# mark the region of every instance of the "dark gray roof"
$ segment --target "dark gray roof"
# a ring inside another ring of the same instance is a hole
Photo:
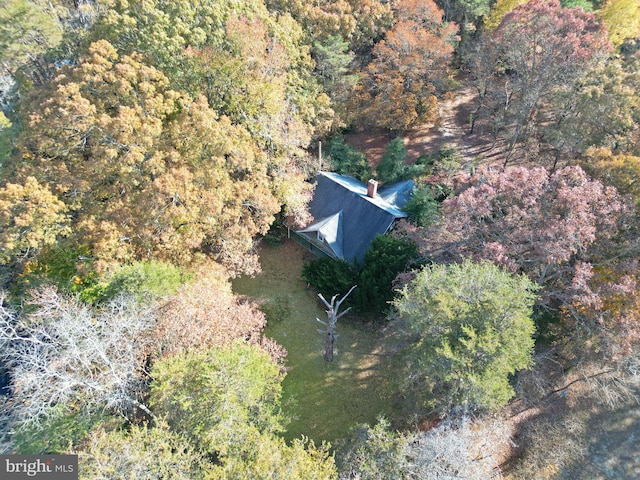
[[[389,204],[394,205],[395,208],[402,209],[411,197],[415,185],[412,180],[406,180],[384,186],[378,189],[378,194],[383,200]]]
[[[396,219],[408,216],[401,209],[410,197],[414,185],[411,180],[381,187],[375,198],[367,197],[367,186],[353,177],[329,172],[321,172],[315,177],[316,186],[313,199],[310,204],[310,211],[315,220],[312,224],[297,232],[333,258],[362,262],[371,242],[376,235],[386,233]]]

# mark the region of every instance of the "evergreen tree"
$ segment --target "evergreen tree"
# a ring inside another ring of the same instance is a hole
[[[534,324],[531,318],[536,286],[524,276],[514,276],[489,262],[475,263],[465,260],[462,264],[426,266],[402,291],[394,303],[400,317],[406,322],[412,343],[409,355],[411,370],[419,384],[425,380],[430,384],[440,405],[446,409],[453,405],[460,405],[470,408],[495,408],[506,404],[515,393],[509,382],[510,376],[519,370],[529,367],[532,361]]]

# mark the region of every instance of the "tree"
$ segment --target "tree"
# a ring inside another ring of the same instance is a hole
[[[390,3],[378,0],[332,0],[316,3],[305,2],[301,0],[267,0],[266,4],[269,9],[283,14],[291,14],[304,28],[312,43],[325,41],[332,36],[339,36],[349,42],[349,49],[357,55],[358,62],[362,61],[368,57],[371,48],[393,24],[393,13]]]
[[[632,62],[616,59],[611,59],[604,63],[599,64],[585,73],[575,86],[566,86],[555,91],[552,96],[549,111],[556,120],[543,129],[543,138],[556,148],[556,160],[562,156],[571,156],[584,153],[586,149],[593,146],[621,150],[633,150],[634,139],[631,133],[638,130],[640,119],[640,100],[637,95],[637,91],[640,86],[640,75]]]
[[[42,94],[50,97],[32,100],[29,124],[20,140],[22,160],[16,162],[17,177],[34,176],[63,199],[73,213],[75,239],[91,247],[96,268],[103,268],[110,263],[155,258],[187,263],[203,250],[235,273],[256,271],[258,261],[252,253],[255,235],[266,233],[280,204],[275,193],[282,179],[272,176],[266,156],[257,151],[249,133],[242,127],[232,125],[228,118],[217,116],[202,97],[192,101],[185,93],[171,90],[166,77],[157,70],[142,63],[137,55],[120,57],[109,43],[101,41],[90,46],[90,53],[75,67],[64,70]]]
[[[120,430],[108,431],[97,428],[77,450],[71,451],[79,456],[79,473],[83,479],[135,479],[140,480],[153,478],[173,479],[177,480],[186,478],[197,479],[206,478],[212,466],[198,450],[189,444],[186,438],[170,430],[165,422],[161,421],[154,425],[135,425],[125,431]]]
[[[420,164],[410,165],[406,163],[407,154],[403,138],[397,137],[390,142],[386,147],[382,157],[376,169],[378,179],[384,183],[391,183],[415,177],[424,172],[426,168]]]
[[[411,198],[403,208],[403,211],[408,214],[408,220],[420,227],[426,227],[437,222],[440,218],[439,203],[434,199],[433,187],[430,185],[417,186],[412,193]]]
[[[443,24],[443,13],[432,0],[417,1],[411,0],[403,0],[395,3],[397,22],[385,35],[384,39],[377,43],[372,52],[373,58],[371,62],[362,73],[362,80],[358,87],[356,101],[360,106],[363,117],[367,123],[397,131],[401,131],[418,124],[436,120],[438,116],[437,105],[437,96],[443,92],[449,75],[449,65],[453,52],[453,43],[456,39],[457,27],[454,23]]]
[[[251,302],[239,299],[233,293],[225,272],[218,266],[207,261],[198,271],[197,278],[181,286],[175,295],[167,299],[165,304],[158,310],[158,321],[154,336],[158,344],[157,348],[161,356],[168,356],[186,352],[202,352],[214,347],[229,347],[235,342],[240,341],[259,346],[272,356],[274,360],[281,361],[287,352],[274,341],[263,336],[262,332],[267,322],[264,314]]]
[[[404,180],[407,175],[409,167],[405,162],[407,155],[406,149],[404,145],[404,139],[400,137],[396,137],[386,146],[385,151],[379,163],[376,168],[378,179],[384,183],[392,183],[400,180]]]
[[[44,417],[39,420],[38,424],[31,422],[16,422],[14,418],[10,424],[12,445],[12,452],[23,455],[62,454],[68,451],[71,445],[78,445],[103,423],[114,425],[119,422],[118,418],[109,413],[102,410],[92,411],[83,410],[75,406],[58,404],[50,409]],[[11,410],[9,406],[7,414],[11,415]]]
[[[469,36],[474,34],[481,26],[484,19],[490,11],[494,0],[439,0],[438,4],[444,11],[446,21],[452,21],[460,26],[460,34],[462,42],[466,41]]]
[[[13,134],[13,124],[1,110],[0,113],[0,161],[2,165],[4,165],[12,147],[11,141]],[[0,106],[4,106],[2,97],[4,94],[2,86],[2,79],[0,75]],[[6,90],[10,90],[9,86]]]
[[[351,433],[349,446],[338,452],[337,459],[340,469],[341,479],[346,480],[355,478],[363,480],[405,480],[418,478],[446,480],[466,479],[473,480],[486,480],[500,475],[500,464],[503,452],[511,443],[511,433],[506,423],[499,419],[462,416],[453,414],[429,430],[403,434],[391,431],[388,421],[382,419],[373,427],[359,428]]]
[[[271,159],[275,171],[294,165],[314,133],[322,134],[333,117],[328,96],[322,92],[313,73],[313,65],[301,26],[288,14],[278,15],[270,13],[262,0],[249,0],[238,3],[209,0],[178,0],[171,2],[148,2],[140,4],[118,1],[96,28],[95,39],[107,39],[123,54],[143,51],[147,61],[167,75],[173,87],[190,92],[192,96],[204,95],[213,109],[231,119],[232,123],[243,125]]]
[[[276,164],[284,162],[284,158],[303,155],[302,149],[308,145],[316,126],[321,134],[328,125],[320,126],[321,122],[330,120],[329,98],[322,93],[311,71],[312,62],[300,45],[299,28],[292,20],[287,33],[283,32],[285,24],[270,33],[267,20],[236,18],[232,16],[226,23],[224,31],[225,41],[220,45],[211,45],[198,50],[192,48],[187,62],[194,67],[188,73],[189,84],[185,88],[204,93],[212,107],[222,114],[228,115],[233,122],[245,126],[255,140]],[[283,42],[293,42],[298,49],[294,50]]]
[[[468,408],[497,408],[507,403],[514,393],[508,381],[511,375],[530,366],[534,342],[532,336],[536,328],[531,318],[536,286],[526,276],[514,276],[488,262],[475,263],[465,261],[459,264],[427,266],[417,273],[415,279],[403,288],[394,304],[398,315],[404,322],[411,333],[410,360],[414,365],[412,374],[417,381],[427,380],[431,382],[440,406],[461,405]]]
[[[322,294],[317,294],[323,303],[327,308],[326,312],[328,317],[326,323],[317,318],[316,320],[320,323],[326,326],[326,334],[323,352],[323,357],[325,361],[330,362],[333,360],[334,352],[334,344],[336,336],[336,326],[337,320],[349,312],[350,308],[348,308],[342,312],[338,313],[341,305],[356,287],[354,284],[350,289],[340,300],[337,300],[339,294],[337,294],[332,297],[330,302],[326,300]]]
[[[501,419],[483,418],[472,418],[463,416],[446,419],[436,427],[430,430],[414,434],[408,438],[404,449],[407,478],[427,478],[435,480],[452,480],[462,478],[469,480],[483,480],[500,476],[503,449],[512,445],[508,424]]]
[[[559,88],[571,89],[584,73],[608,56],[610,45],[607,40],[605,28],[596,20],[595,16],[580,9],[563,9],[558,0],[533,0],[517,7],[505,16],[497,28],[482,38],[479,49],[469,56],[470,70],[476,74],[475,82],[480,93],[478,114],[488,115],[495,134],[506,131],[507,151],[506,163],[510,158],[516,145],[533,137],[543,123],[542,118],[549,112],[542,107],[548,104],[550,95]]]
[[[160,301],[175,294],[178,289],[189,279],[189,275],[176,266],[166,262],[152,260],[124,265],[109,274],[106,278],[104,283],[95,288],[93,292],[83,292],[86,297],[94,296],[96,302],[102,302],[114,299],[119,295],[132,296],[142,303],[152,304],[153,302]]]
[[[336,457],[340,472],[340,479],[344,480],[356,478],[360,480],[400,480],[405,478],[404,471],[407,465],[403,453],[408,438],[390,430],[390,423],[384,418],[380,418],[372,428],[368,425],[354,428],[342,442],[341,448],[337,448]]]
[[[292,480],[336,480],[337,474],[333,457],[329,450],[329,446],[323,443],[320,447],[316,447],[314,443],[305,439],[294,439],[290,446],[280,437],[273,435],[262,435],[257,442],[249,459],[233,457],[225,459],[224,466],[215,466],[210,478],[214,480],[242,480],[253,478]]]
[[[313,443],[297,440],[288,445],[274,434],[283,430],[283,418],[280,412],[281,381],[283,374],[277,364],[266,354],[254,346],[237,343],[225,348],[215,347],[209,350],[175,355],[157,361],[152,371],[151,400],[155,413],[166,420],[172,431],[178,435],[200,455],[215,459],[215,464],[207,478],[217,479],[278,478],[298,480],[314,479],[327,480],[335,478],[335,467],[326,445],[316,448]]]
[[[70,231],[69,226],[70,220],[67,206],[45,186],[40,184],[34,177],[27,177],[23,184],[7,183],[0,191],[0,222],[3,226],[0,236],[0,263],[8,263],[16,259],[25,259],[34,257],[44,246],[55,244],[59,238],[68,235]]]
[[[353,147],[345,143],[343,136],[335,136],[329,143],[328,154],[330,161],[330,169],[337,173],[350,175],[364,182],[372,178],[371,170],[365,155]]]
[[[601,9],[597,12],[598,16],[604,23],[607,27],[609,38],[613,45],[618,48],[627,40],[636,39],[640,38],[640,5],[636,2],[632,0],[607,0],[603,5]]]
[[[13,76],[17,75],[19,69],[23,69],[26,77],[39,86],[51,77],[52,71],[51,67],[43,57],[47,50],[55,47],[62,41],[62,29],[55,16],[34,2],[26,0],[8,0],[0,6],[0,61],[7,73]]]
[[[588,177],[580,167],[566,167],[551,174],[544,168],[508,167],[502,171],[480,168],[475,175],[467,175],[459,186],[458,193],[442,202],[443,223],[438,231],[424,236],[421,251],[427,258],[457,260],[467,257],[478,259],[489,259],[515,273],[523,273],[543,288],[537,302],[539,307],[554,310],[562,306],[569,307],[581,297],[584,301],[593,295],[588,280],[592,274],[589,253],[597,243],[613,238],[618,232],[617,224],[625,210],[622,200],[614,189]]]
[[[591,175],[604,183],[615,187],[618,192],[622,195],[629,195],[636,206],[636,208],[640,208],[640,184],[637,179],[640,178],[640,157],[632,155],[620,154],[614,154],[610,149],[604,148],[590,148],[585,154],[580,162],[582,167]]]
[[[621,346],[633,343],[638,326],[635,313],[637,279],[634,274],[639,248],[636,226],[638,222],[613,187],[605,187],[599,181],[590,179],[579,167],[567,167],[550,174],[547,170],[539,168],[510,167],[501,172],[483,168],[466,178],[457,194],[442,203],[443,223],[413,236],[422,243],[421,252],[427,258],[442,261],[460,261],[465,258],[488,259],[514,273],[523,273],[542,288],[536,304],[539,313],[551,315],[564,321],[564,333],[574,340],[586,337],[590,343],[597,344],[601,353],[612,354]]]
[[[150,403],[156,415],[166,419],[172,430],[185,436],[203,452],[221,458],[228,457],[249,458],[261,435],[281,432],[283,421],[279,405],[282,388],[280,383],[283,375],[278,365],[265,353],[258,348],[250,345],[236,343],[226,348],[216,347],[203,351],[179,354],[164,358],[155,363],[151,373],[152,378]]]
[[[95,310],[74,298],[61,295],[52,287],[45,287],[33,293],[29,303],[35,310],[19,316],[3,308],[0,320],[0,335],[2,360],[9,370],[12,388],[11,414],[18,421],[37,424],[42,419],[55,412],[54,407],[69,405],[84,411],[92,411],[99,408],[130,416],[135,408],[151,413],[141,401],[145,376],[144,367],[150,343],[150,334],[155,318],[152,310],[126,298],[118,298],[99,310]]]
[[[318,40],[313,43],[312,54],[315,64],[315,74],[332,101],[332,107],[336,113],[337,118],[333,122],[335,127],[341,127],[348,123],[350,113],[346,107],[349,99],[353,94],[355,86],[358,80],[356,75],[351,72],[351,65],[354,59],[354,53],[349,50],[349,43],[340,36],[336,35],[322,41]]]
[[[494,4],[493,4],[489,13],[484,20],[483,24],[486,31],[490,33],[494,31],[501,23],[506,15],[511,12],[517,7],[527,2],[524,0],[496,0]]]
[[[355,266],[343,260],[326,259],[315,259],[307,264],[303,268],[302,278],[320,292],[325,298],[329,298],[336,291],[347,291],[352,285],[356,284],[360,286],[347,303],[359,312],[382,314],[388,307],[390,302],[393,298],[393,282],[397,275],[404,271],[413,259],[417,258],[417,246],[411,238],[401,238],[390,235],[379,235],[374,238],[361,266]]]

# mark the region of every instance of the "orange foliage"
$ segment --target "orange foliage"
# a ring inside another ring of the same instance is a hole
[[[456,40],[457,27],[454,23],[443,24],[443,12],[430,0],[405,0],[396,2],[395,6],[399,20],[378,44],[373,48],[373,59],[363,72],[356,99],[366,123],[394,130],[404,130],[421,123],[437,121],[438,116],[437,95],[444,92],[449,73],[449,65],[453,52],[452,42]]]
[[[255,272],[259,267],[253,251],[254,236],[266,233],[281,205],[278,197],[281,179],[271,175],[268,156],[259,151],[248,131],[212,110],[203,96],[194,100],[185,93],[171,90],[163,73],[143,63],[138,55],[119,57],[114,47],[104,40],[93,44],[78,66],[64,70],[44,92],[46,99],[33,99],[27,106],[31,112],[29,124],[20,140],[23,162],[19,177],[32,176],[58,194],[73,212],[75,238],[91,247],[98,268],[117,262],[153,258],[166,259],[182,264],[192,261],[196,253],[203,252],[225,264],[232,273]]]
[[[262,331],[266,325],[266,319],[263,313],[259,311],[254,303],[239,298],[232,293],[230,284],[223,269],[207,261],[201,268],[199,278],[193,282],[183,285],[174,297],[161,308],[155,336],[161,355],[173,355],[183,352],[205,350],[215,346],[228,346],[238,339],[260,346],[278,361],[286,355],[286,351],[274,341],[263,336]]]

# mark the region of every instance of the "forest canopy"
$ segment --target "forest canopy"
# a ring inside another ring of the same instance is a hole
[[[119,478],[135,465],[162,478],[255,478],[320,479],[450,477],[486,478],[488,472],[521,478],[572,476],[587,446],[562,438],[568,454],[558,460],[539,436],[540,424],[569,425],[586,397],[594,411],[638,400],[640,206],[640,8],[634,0],[246,0],[5,0],[0,8],[0,368],[9,383],[0,400],[0,453],[79,453],[83,478]],[[286,320],[299,305],[290,294],[312,303],[318,290],[327,298],[353,291],[343,321],[377,344],[354,379],[323,364],[324,397],[348,381],[366,395],[384,390],[394,408],[376,425],[360,425],[334,445],[285,436],[296,396],[288,396],[287,374],[296,364],[283,345],[266,336],[269,326]],[[230,279],[260,273],[260,241],[283,242],[290,232],[317,220],[309,214],[315,174],[324,169],[386,184],[409,179],[415,187],[405,209],[407,217],[373,240],[362,265],[323,259],[307,262],[295,284],[258,300],[236,294]],[[381,365],[391,365],[388,382],[368,388]],[[573,384],[583,389],[569,401],[563,396]],[[594,412],[577,424],[593,431]],[[515,419],[520,418],[518,451],[513,445]],[[522,420],[520,405],[538,413]]]

